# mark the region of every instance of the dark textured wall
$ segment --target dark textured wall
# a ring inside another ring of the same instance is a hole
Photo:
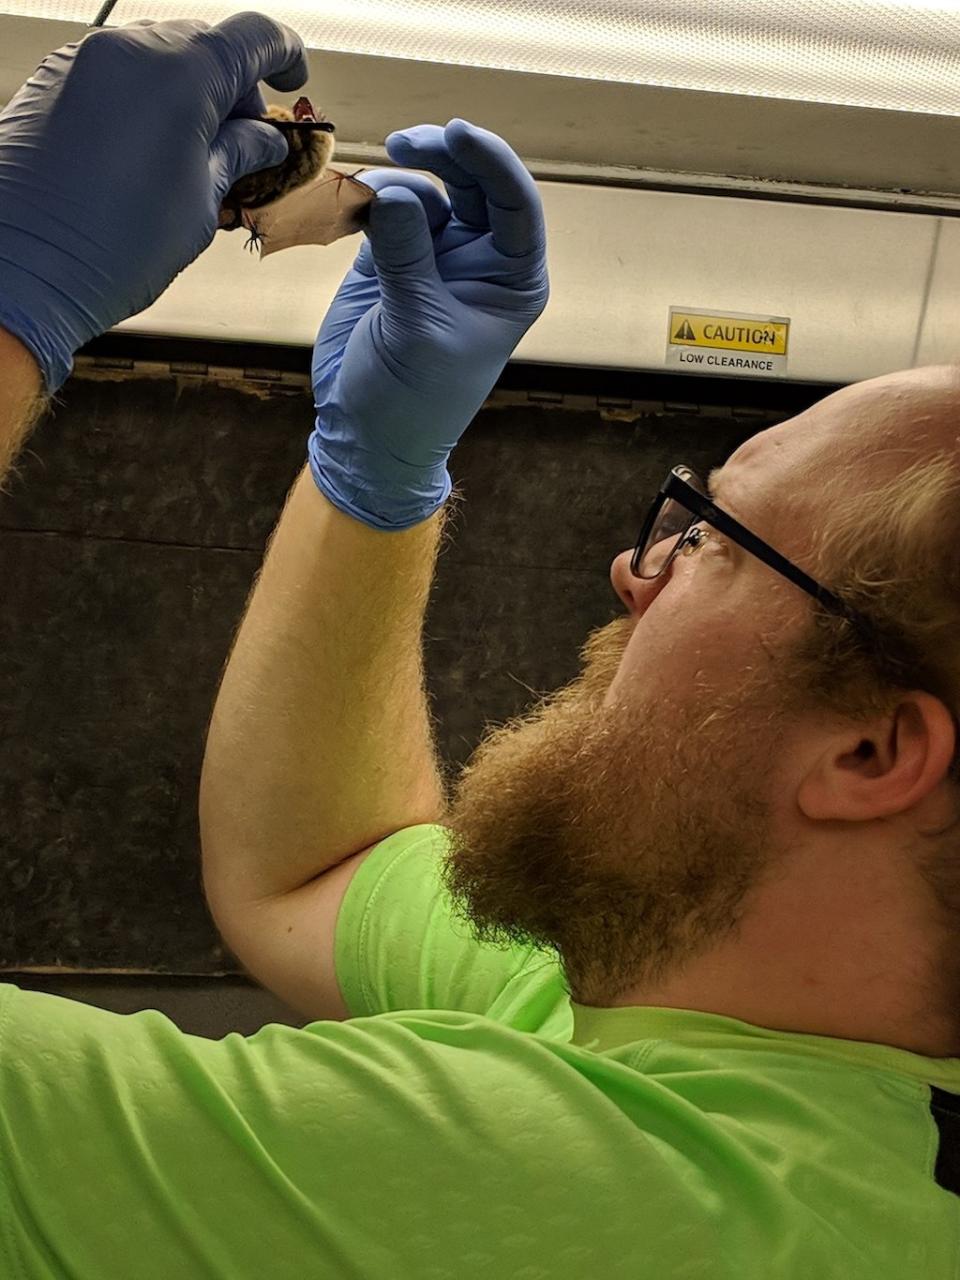
[[[225,659],[271,530],[304,460],[313,407],[307,388],[266,390],[169,375],[125,378],[75,377],[63,391],[64,404],[35,433],[0,499],[0,962],[3,971],[116,971],[213,977],[241,972],[213,930],[200,889],[197,797],[205,734]],[[607,577],[612,557],[633,542],[646,504],[670,466],[681,460],[704,473],[766,421],[676,413],[623,422],[561,408],[493,407],[483,409],[454,456],[451,469],[466,497],[442,558],[426,624],[428,676],[442,754],[452,765],[466,760],[489,720],[501,721],[578,674],[578,650],[589,631],[623,612]]]

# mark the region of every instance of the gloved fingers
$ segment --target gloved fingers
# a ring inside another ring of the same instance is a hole
[[[520,257],[545,250],[545,231],[541,198],[534,179],[512,148],[498,135],[459,118],[449,121],[444,131],[444,138],[451,155],[460,168],[468,173],[484,195],[494,247],[507,257]]]
[[[413,192],[420,200],[425,211],[431,236],[437,235],[449,221],[451,210],[449,201],[443,192],[424,175],[395,169],[377,169],[363,172],[358,179],[379,193],[388,186],[404,188]],[[354,268],[367,276],[375,274],[375,262],[370,240],[366,238],[354,263]]]
[[[252,172],[282,163],[288,153],[288,145],[281,132],[262,121],[234,119],[224,122],[210,147],[210,170],[218,207],[226,194],[238,178]]]
[[[263,117],[266,113],[266,103],[259,87],[254,87],[238,101],[229,114],[228,119],[257,119]]]
[[[507,257],[520,257],[545,250],[545,232],[541,199],[534,180],[512,148],[498,135],[456,117],[441,130],[438,126],[422,125],[391,135],[386,139],[388,153],[396,162],[427,169],[441,177],[449,190],[454,215],[467,225],[483,231],[491,230],[494,248]]]
[[[385,186],[370,207],[368,235],[383,302],[395,314],[408,313],[411,294],[417,299],[422,298],[422,287],[425,282],[432,288],[439,280],[432,236],[422,201],[417,193],[403,185]]]
[[[379,189],[377,200],[370,205],[369,232],[371,246],[378,267],[402,268],[411,262],[429,255],[433,261],[433,244],[421,197],[417,192],[402,184],[386,183]]]
[[[206,36],[219,52],[224,75],[206,86],[221,120],[225,120],[238,103],[262,80],[279,91],[292,91],[304,85],[308,77],[308,68],[302,39],[290,28],[263,14],[252,12],[243,12],[229,17],[210,28]]]
[[[482,192],[470,175],[453,159],[446,144],[443,126],[421,124],[389,134],[384,143],[389,156],[397,164],[434,173],[444,182],[454,215],[466,225],[485,231],[489,226],[485,199]]]
[[[436,234],[448,222],[451,212],[450,202],[442,191],[424,175],[401,170],[384,168],[365,171],[357,175],[358,179],[378,192],[389,186],[403,187],[414,192],[419,198],[424,207],[432,234]]]

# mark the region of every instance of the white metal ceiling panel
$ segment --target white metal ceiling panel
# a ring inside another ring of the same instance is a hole
[[[517,347],[517,360],[654,371],[664,369],[669,307],[685,307],[790,317],[789,377],[802,381],[847,382],[910,366],[914,360],[938,222],[934,217],[552,183],[539,183],[547,218],[551,297],[546,313]],[[152,307],[120,326],[127,331],[187,337],[309,345],[360,244],[356,236],[327,247],[303,247],[260,259],[244,250],[241,234],[221,235]]]
[[[830,200],[835,188],[960,195],[960,116],[872,110],[826,104],[548,75],[313,49],[307,91],[337,125],[339,154],[359,164],[382,162],[382,141],[390,131],[425,120],[442,123],[458,115],[504,136],[537,176],[547,179],[615,182],[696,186],[701,177],[732,185],[760,182],[813,184]],[[0,103],[12,95],[48,50],[83,35],[83,26],[0,15]],[[267,91],[267,97],[292,102],[290,98]]]
[[[960,7],[952,0],[749,0],[549,0],[325,0],[260,0],[260,7],[292,26],[312,48],[606,81],[924,113],[960,114]],[[108,22],[118,24],[141,18],[195,17],[213,22],[249,6],[215,0],[118,0]],[[71,18],[84,6],[77,0],[37,0],[46,16],[60,8]],[[30,12],[29,1],[6,0]]]
[[[852,381],[912,365],[937,223],[933,217],[713,197],[540,183],[547,210],[555,310],[537,340],[545,350],[537,357],[566,363],[611,364],[620,368],[663,368],[669,306],[790,317],[789,377],[826,382]]]

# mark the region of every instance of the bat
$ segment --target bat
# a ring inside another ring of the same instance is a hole
[[[354,176],[327,168],[334,151],[334,126],[322,113],[318,114],[307,97],[300,97],[291,111],[271,103],[264,119],[285,134],[290,152],[284,163],[238,178],[222,203],[219,226],[230,231],[242,225],[251,233],[246,247],[252,249],[278,232],[273,245],[261,249],[261,254],[299,243],[326,243],[362,228],[368,220],[369,205],[377,193]],[[335,182],[336,209],[331,208],[327,192],[318,190]],[[350,196],[341,210],[340,192],[343,182],[350,184]],[[291,200],[291,192],[301,192],[299,199]]]
[[[264,119],[276,127],[281,127],[288,144],[289,154],[281,164],[246,175],[234,183],[223,202],[223,209],[234,214],[234,221],[230,229],[240,225],[240,210],[244,208],[260,208],[311,180],[318,175],[331,159],[334,151],[333,125],[321,114],[319,120],[308,98],[300,97],[292,110],[273,104],[268,107]],[[318,123],[328,125],[326,130],[303,128],[299,126]]]

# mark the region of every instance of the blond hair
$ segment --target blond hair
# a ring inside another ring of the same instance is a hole
[[[880,643],[865,642],[852,624],[817,607],[812,621],[786,662],[787,702],[798,709],[818,707],[858,720],[892,712],[905,691],[920,688],[940,697],[957,722],[960,715],[960,460],[941,452],[865,492],[853,492],[839,480],[824,493],[823,524],[814,533],[816,577],[876,626]],[[922,836],[910,854],[931,902],[935,952],[916,1013],[946,1018],[955,1030],[960,1053],[960,749],[956,749],[947,780],[957,790],[957,819],[944,829]]]
[[[824,491],[823,522],[813,531],[815,576],[869,620],[877,634],[870,642],[852,624],[819,607],[792,656],[795,691],[809,708],[811,703],[857,718],[890,712],[904,690],[922,688],[940,698],[955,717],[960,716],[960,463],[944,451],[865,491],[853,492],[840,476]]]

